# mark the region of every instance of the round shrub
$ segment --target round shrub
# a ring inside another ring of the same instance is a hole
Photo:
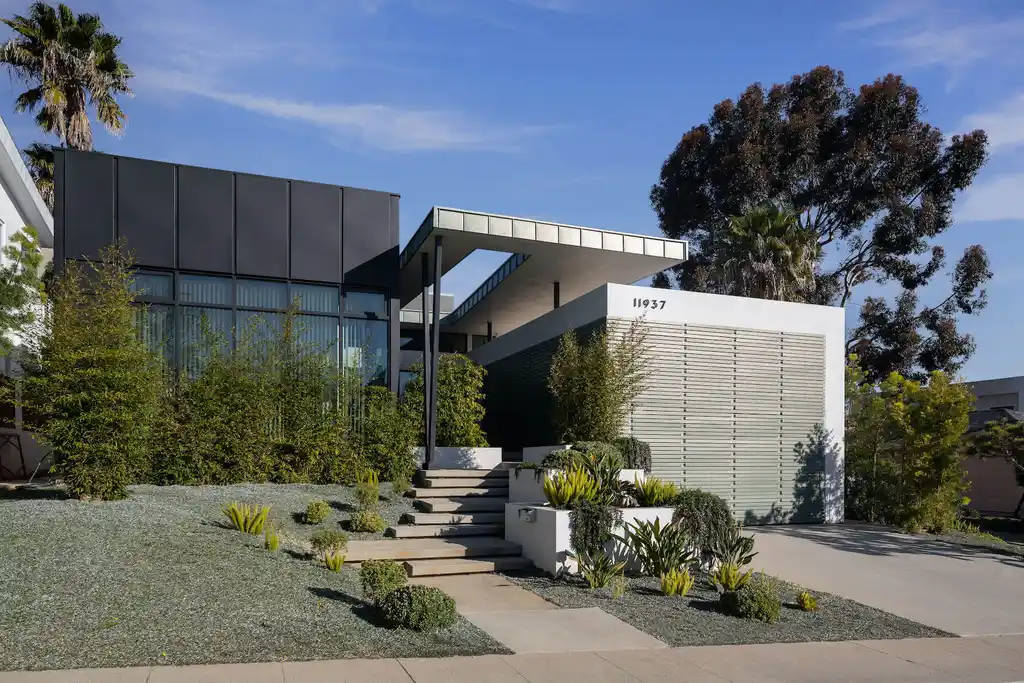
[[[338,553],[344,551],[347,546],[348,536],[345,532],[331,529],[324,529],[315,533],[310,539],[311,546],[315,553],[319,555],[325,555],[329,553]]]
[[[767,624],[775,624],[781,616],[782,603],[779,594],[777,583],[774,579],[762,575],[736,593],[735,614],[743,618],[762,621]]]
[[[378,604],[390,593],[406,585],[408,581],[407,573],[403,565],[391,560],[367,560],[362,563],[360,569],[360,577],[363,593],[366,598]]]
[[[306,524],[316,525],[321,523],[326,520],[330,513],[330,506],[325,500],[314,500],[309,503],[304,515],[303,520]]]
[[[383,598],[379,607],[381,615],[387,624],[394,627],[402,627],[420,631],[427,631],[450,627],[457,621],[457,615],[454,600],[440,589],[433,587],[418,585],[407,585],[392,591]]]
[[[692,540],[703,564],[708,565],[712,560],[715,541],[722,533],[733,525],[733,516],[727,503],[718,495],[697,489],[682,489],[676,499],[676,508],[673,518],[673,522],[680,525]]]
[[[572,444],[571,451],[584,454],[588,458],[603,466],[609,466],[621,469],[624,464],[623,456],[619,450],[614,446],[607,443],[592,441],[580,441]]]
[[[349,521],[349,530],[353,532],[374,533],[378,533],[384,530],[388,523],[374,510],[361,509],[353,513]]]
[[[630,436],[617,439],[613,444],[622,456],[624,469],[642,469],[647,473],[651,473],[652,460],[650,447],[648,443],[634,437]]]

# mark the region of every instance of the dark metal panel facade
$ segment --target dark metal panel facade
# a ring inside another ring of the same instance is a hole
[[[289,227],[289,181],[280,179],[236,173],[235,188],[236,273],[247,275],[276,278],[287,278],[289,274]]]
[[[391,197],[389,193],[346,188],[344,194],[343,217],[343,259],[345,283],[356,283],[389,288],[395,285],[399,257],[397,240],[391,238]]]
[[[290,219],[291,224],[290,245],[290,276],[295,279],[330,282],[342,282],[342,218],[343,190],[339,187],[305,182],[291,181]]]
[[[234,273],[234,177],[232,173],[193,167],[181,166],[178,170],[178,267],[182,269],[227,273]]]
[[[72,258],[96,258],[100,250],[114,241],[115,176],[114,169],[115,159],[109,156],[70,152],[64,165],[63,212],[64,244],[66,256]]]
[[[120,157],[117,162],[117,236],[129,245],[137,262],[148,266],[169,269],[175,267],[175,168],[172,164]]]

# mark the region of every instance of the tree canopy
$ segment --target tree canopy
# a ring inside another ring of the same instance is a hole
[[[793,288],[792,300],[834,305],[851,304],[855,288],[866,283],[895,283],[901,290],[893,305],[878,295],[863,298],[860,321],[848,337],[848,351],[858,353],[870,380],[881,380],[894,371],[919,380],[935,369],[954,373],[975,349],[971,336],[957,332],[956,316],[975,313],[986,305],[984,285],[991,276],[984,248],[971,245],[952,268],[950,293],[934,305],[920,306],[918,292],[946,269],[946,251],[933,241],[951,226],[955,195],[968,187],[987,158],[987,136],[981,129],[946,139],[941,131],[923,120],[924,109],[917,90],[892,73],[854,91],[839,71],[823,65],[768,89],[755,82],[735,101],[728,99],[716,105],[708,122],[689,129],[664,164],[650,195],[664,235],[691,241],[691,260],[656,278],[656,285],[729,294],[722,282],[705,276],[729,243],[730,220],[765,204],[795,212],[800,226],[815,236],[816,260],[813,288]]]

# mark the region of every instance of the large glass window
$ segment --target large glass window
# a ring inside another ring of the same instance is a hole
[[[154,299],[173,299],[173,280],[171,274],[136,273],[132,279],[131,290],[141,298]]]
[[[291,284],[291,299],[298,301],[299,309],[306,312],[328,314],[338,314],[340,306],[340,299],[338,287],[299,284]]]
[[[342,336],[342,361],[346,370],[354,370],[361,373],[363,385],[387,385],[388,353],[388,321],[378,320],[347,318],[344,321]]]
[[[344,299],[345,303],[345,314],[381,318],[387,318],[387,298],[384,294],[369,292],[350,290],[345,293]]]
[[[183,306],[179,310],[178,323],[179,367],[188,374],[193,376],[199,373],[213,354],[219,352],[230,342],[233,323],[233,312],[229,309]]]
[[[231,278],[225,278],[191,275],[178,275],[179,284],[178,301],[182,303],[192,303],[222,305],[227,306],[232,305],[232,282]]]
[[[237,299],[236,303],[239,308],[254,308],[279,310],[288,307],[288,291],[286,283],[264,281],[246,280],[239,279],[237,283]]]

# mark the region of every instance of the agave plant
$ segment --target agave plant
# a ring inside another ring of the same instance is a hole
[[[600,551],[590,555],[586,552],[577,554],[577,560],[581,574],[587,582],[591,589],[605,588],[618,576],[622,576],[626,563],[624,562],[615,563],[608,553]]]
[[[577,465],[567,471],[554,473],[545,480],[543,485],[545,496],[553,507],[563,509],[582,501],[593,501],[598,493],[598,486],[596,481],[582,468]]]
[[[232,527],[247,534],[256,535],[261,534],[270,511],[270,506],[253,506],[232,502],[223,509],[224,514],[228,517]]]
[[[662,526],[659,518],[652,521],[639,521],[634,524],[626,524],[624,536],[617,538],[627,545],[640,561],[645,574],[656,577],[687,566],[694,561],[695,556],[688,538],[680,526],[672,523]]]
[[[742,571],[739,565],[729,562],[723,562],[711,577],[712,582],[723,592],[728,593],[734,593],[746,586],[749,582],[753,573],[752,569],[745,572]]]
[[[670,505],[674,503],[679,494],[679,488],[672,482],[666,482],[654,477],[648,477],[643,480],[637,478],[634,483],[638,504],[642,507],[658,507]]]
[[[734,564],[741,567],[749,564],[757,553],[753,552],[754,542],[754,536],[743,536],[741,532],[742,528],[737,524],[733,524],[719,530],[718,534],[715,540],[713,552],[715,558],[722,564]]]
[[[687,595],[692,588],[695,582],[688,569],[679,570],[675,569],[660,576],[661,589],[664,594],[668,596],[683,597]]]

